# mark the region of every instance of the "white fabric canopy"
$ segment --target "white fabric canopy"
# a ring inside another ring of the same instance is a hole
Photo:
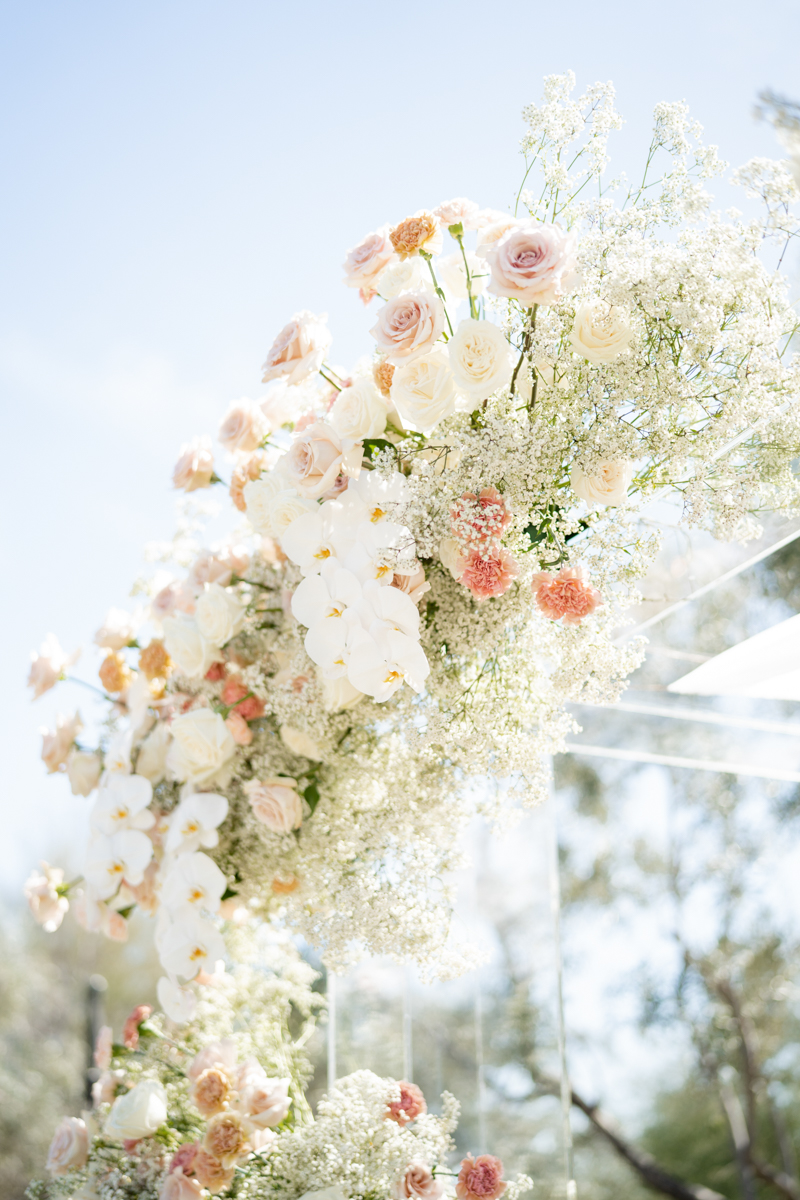
[[[681,694],[746,696],[757,698],[800,701],[800,614],[750,638],[715,657],[668,686],[668,691]]]

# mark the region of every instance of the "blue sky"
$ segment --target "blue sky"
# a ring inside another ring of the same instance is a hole
[[[283,5],[245,0],[40,3],[6,3],[0,11],[0,152],[4,166],[0,260],[0,382],[4,419],[2,730],[6,782],[0,861],[3,890],[16,891],[33,861],[79,839],[86,804],[69,796],[65,781],[46,779],[38,757],[38,726],[50,720],[59,704],[51,695],[32,708],[23,689],[29,652],[51,628],[67,647],[87,643],[109,605],[124,605],[144,541],[169,536],[173,520],[169,475],[179,444],[196,432],[214,429],[231,398],[260,395],[258,368],[276,331],[300,307],[330,313],[335,361],[346,363],[369,349],[368,322],[355,294],[342,287],[340,266],[347,248],[375,226],[459,193],[504,209],[519,179],[520,109],[540,94],[542,75],[574,69],[580,86],[613,77],[627,125],[616,141],[617,162],[632,169],[646,146],[652,105],[662,99],[684,99],[731,162],[777,151],[771,130],[751,117],[757,92],[766,86],[799,96],[800,6],[793,2],[623,3],[552,5],[519,2]]]

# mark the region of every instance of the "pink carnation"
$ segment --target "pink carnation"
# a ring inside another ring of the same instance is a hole
[[[265,707],[264,701],[251,694],[246,700],[250,689],[235,676],[231,676],[226,681],[221,694],[221,699],[224,705],[233,707],[236,713],[247,721],[257,719],[264,715]]]
[[[503,1194],[507,1186],[502,1180],[503,1164],[496,1156],[482,1155],[477,1158],[468,1155],[462,1161],[455,1191],[460,1200],[494,1200]]]
[[[414,1120],[428,1110],[423,1094],[418,1086],[408,1081],[400,1081],[398,1085],[400,1092],[399,1098],[390,1102],[387,1107],[386,1117],[402,1126]]]
[[[477,550],[470,551],[466,557],[466,564],[458,580],[469,589],[477,601],[481,602],[490,597],[503,595],[507,591],[518,574],[518,565],[507,551],[500,549],[488,553]]]
[[[133,1050],[137,1049],[139,1038],[139,1026],[151,1016],[153,1010],[151,1005],[137,1005],[125,1021],[122,1034],[122,1043],[128,1049]]]
[[[511,520],[511,515],[501,494],[495,487],[482,488],[478,496],[473,493],[466,493],[451,507],[451,527],[453,536],[469,546],[486,548],[498,545]]]
[[[592,587],[585,579],[582,567],[564,567],[556,575],[546,572],[538,573],[532,580],[531,589],[538,608],[545,616],[554,621],[563,620],[564,625],[577,625],[603,603],[601,593]]]

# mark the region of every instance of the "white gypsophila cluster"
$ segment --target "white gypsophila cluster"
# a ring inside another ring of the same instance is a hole
[[[642,640],[617,638],[660,543],[646,507],[665,493],[682,497],[684,522],[742,542],[757,535],[759,512],[797,509],[800,370],[792,349],[797,323],[781,264],[798,228],[793,208],[800,194],[790,166],[758,158],[734,174],[747,212],[716,213],[706,186],[724,167],[683,104],[658,104],[646,163],[636,185],[604,180],[611,133],[620,126],[611,85],[595,85],[575,100],[572,75],[548,77],[543,102],[525,109],[525,171],[513,212],[501,213],[459,197],[374,231],[346,255],[344,283],[375,308],[368,327],[376,352],[352,371],[330,364],[326,319],[302,310],[278,333],[264,364],[265,397],[231,404],[219,429],[236,528],[225,542],[203,547],[195,510],[185,507],[177,544],[159,552],[163,573],[137,587],[150,603],[136,618],[110,613],[97,639],[107,654],[99,674],[119,719],[96,749],[80,744],[80,716],[62,717],[42,748],[48,771],[66,771],[77,794],[96,794],[81,919],[111,936],[124,937],[126,914],[134,903],[155,915],[165,1001],[178,1014],[189,1005],[185,985],[224,953],[216,922],[235,907],[287,920],[339,967],[364,948],[451,973],[461,953],[449,944],[449,875],[457,864],[458,836],[477,809],[503,821],[547,793],[547,756],[560,750],[573,724],[567,704],[614,702],[643,654]],[[210,439],[184,445],[172,478],[189,495],[218,483]],[[62,919],[70,888],[60,877],[35,874],[27,887],[32,908],[52,928]],[[37,657],[30,682],[38,695],[64,674],[66,658],[52,647]]]

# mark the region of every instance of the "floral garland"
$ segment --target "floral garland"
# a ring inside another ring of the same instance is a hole
[[[705,525],[724,539],[754,536],[758,510],[797,509],[800,369],[789,347],[798,325],[779,265],[799,226],[791,210],[800,192],[786,164],[758,158],[733,176],[762,215],[715,214],[703,184],[723,167],[681,105],[660,104],[642,185],[602,184],[608,135],[620,125],[609,84],[573,100],[571,75],[546,79],[544,104],[526,109],[525,177],[512,215],[457,198],[370,234],[346,256],[344,282],[377,308],[371,329],[375,353],[348,372],[329,364],[330,335],[323,318],[301,311],[277,336],[264,365],[265,398],[231,405],[217,436],[230,458],[232,516],[243,523],[225,544],[198,552],[185,532],[166,556],[189,573],[142,583],[149,602],[139,621],[113,611],[95,640],[107,653],[99,671],[113,720],[98,750],[80,748],[77,713],[46,735],[42,758],[85,796],[98,787],[80,916],[90,926],[121,937],[131,904],[155,913],[166,988],[176,989],[221,952],[212,918],[229,904],[282,912],[336,964],[346,962],[352,942],[449,971],[447,875],[457,863],[457,836],[478,805],[495,812],[544,795],[546,755],[559,750],[572,724],[569,701],[613,702],[642,656],[642,643],[616,637],[659,542],[653,504],[661,496],[682,496],[684,522]],[[209,438],[185,445],[173,476],[176,487],[192,494],[220,483]],[[29,883],[31,904],[52,927],[62,917],[70,887],[48,868]],[[38,695],[66,672],[67,658],[52,642],[35,659],[30,682]]]
[[[93,1109],[79,1117],[65,1117],[54,1134],[47,1161],[49,1180],[34,1182],[28,1189],[29,1200],[196,1200],[209,1194],[263,1200],[273,1196],[293,1200],[358,1200],[389,1195],[396,1200],[441,1200],[454,1194],[461,1200],[514,1200],[532,1184],[525,1176],[507,1184],[501,1161],[492,1155],[466,1156],[455,1173],[448,1166],[459,1109],[452,1095],[442,1095],[442,1117],[428,1113],[424,1097],[414,1083],[380,1078],[365,1070],[339,1080],[312,1117],[302,1089],[310,1071],[304,1048],[318,999],[309,988],[315,974],[286,947],[270,973],[250,966],[205,977],[191,986],[197,1004],[192,1026],[180,1032],[166,1016],[141,1005],[130,1014],[117,1044],[108,1026],[99,1031],[95,1052],[98,1076],[93,1088]],[[306,1025],[294,1042],[288,1033],[288,1010],[292,1004]]]

